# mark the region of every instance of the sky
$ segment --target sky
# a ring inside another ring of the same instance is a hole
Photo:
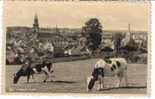
[[[87,2],[80,3],[74,2],[76,3],[70,2],[63,3],[57,2],[48,2],[20,1],[8,1],[4,3],[3,20],[4,26],[29,26],[31,27],[33,23],[34,15],[36,14],[38,15],[40,27],[55,27],[57,24],[57,27],[79,28],[81,28],[85,23],[87,21],[91,18],[98,18],[101,23],[103,27],[103,30],[127,30],[128,28],[128,24],[130,24],[131,30],[149,31],[149,25],[150,19],[149,21],[150,15],[150,9],[149,4],[145,3],[140,3],[136,4],[132,3],[111,3],[91,2],[87,3]]]

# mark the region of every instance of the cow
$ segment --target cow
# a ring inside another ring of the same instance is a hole
[[[14,74],[13,82],[14,84],[18,83],[18,82],[20,78],[20,77],[25,76],[27,77],[27,83],[29,83],[30,76],[32,76],[33,80],[34,79],[33,75],[35,74],[39,74],[44,73],[45,75],[45,80],[44,78],[43,82],[47,82],[46,81],[49,77],[49,73],[52,73],[53,72],[52,68],[53,64],[50,62],[48,62],[44,60],[41,64],[37,64],[33,66],[32,65],[32,61],[31,60],[27,58],[28,59],[25,59],[24,63],[21,68],[17,71],[18,72]]]
[[[119,82],[117,84],[118,87],[120,87],[121,82],[124,77],[125,81],[125,86],[127,86],[127,63],[125,59],[123,58],[112,58],[108,59],[99,59],[96,63],[95,65],[91,76],[87,78],[87,91],[91,91],[96,81],[99,81],[99,90],[103,88],[104,86],[104,77],[117,76],[119,78]]]

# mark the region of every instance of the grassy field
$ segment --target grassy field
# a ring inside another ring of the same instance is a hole
[[[55,81],[51,82],[49,81],[45,83],[42,82],[44,75],[35,75],[35,80],[31,79],[29,84],[26,83],[26,77],[23,77],[20,79],[18,84],[13,84],[13,73],[15,73],[20,67],[21,66],[10,65],[6,66],[6,91],[13,92],[11,91],[24,92],[37,92],[60,93],[87,93],[86,90],[86,78],[90,75],[93,68],[93,65],[96,61],[96,59],[88,59],[90,60],[75,61],[69,62],[65,62],[55,63],[54,66],[54,72],[52,78]],[[94,88],[95,89],[91,92],[94,93],[101,93],[105,94],[109,93],[120,94],[146,94],[147,76],[147,65],[145,64],[128,64],[128,80],[129,86],[127,87],[123,87],[124,83],[123,81],[122,83],[122,87],[120,88],[116,88],[115,86],[118,80],[117,77],[111,77],[105,78],[105,83],[106,89],[99,91],[98,91]]]

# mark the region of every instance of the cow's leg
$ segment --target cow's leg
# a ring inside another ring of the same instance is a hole
[[[28,73],[27,78],[27,83],[29,83],[29,81],[30,75]]]
[[[53,82],[51,81],[53,81],[52,76],[53,78],[52,73],[55,71],[52,70],[47,72],[49,77],[49,81]]]
[[[32,79],[36,79],[34,77],[34,74],[32,74]]]
[[[123,77],[123,72],[119,72],[117,75],[117,76],[119,79],[117,85],[117,87],[120,87],[121,86],[121,82]]]
[[[43,82],[46,82],[49,77],[48,73],[46,71],[42,70],[42,71],[45,75],[46,76]]]
[[[100,76],[98,80],[99,82],[98,86],[98,90],[100,90],[104,88],[104,77],[102,77]]]
[[[97,78],[99,81],[99,85],[98,90],[99,90],[103,89],[104,81],[103,83],[104,78],[103,80],[104,76],[104,69],[103,68],[99,68],[97,72]]]
[[[98,90],[101,90],[102,88],[102,81],[100,77],[99,80],[99,85]]]
[[[101,78],[102,90],[104,87],[104,77],[101,77]]]
[[[102,89],[104,88],[104,69],[102,69],[102,76],[101,77]]]
[[[54,74],[52,77],[52,75],[54,71],[52,70],[49,72],[50,78],[51,83],[53,80]]]
[[[97,86],[96,90],[100,90],[101,84],[101,80],[99,78],[97,81]]]
[[[119,78],[119,82],[118,87],[121,87],[122,78],[124,77],[120,76]]]
[[[123,76],[125,80],[125,87],[129,86],[128,85],[128,80],[127,73],[127,69],[123,72]]]
[[[101,90],[102,86],[102,82],[100,76],[99,76],[97,80],[98,81],[97,90]]]

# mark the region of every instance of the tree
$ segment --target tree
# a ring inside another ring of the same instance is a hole
[[[97,18],[93,18],[89,20],[84,24],[86,25],[82,28],[83,34],[83,36],[85,36],[87,40],[86,42],[86,46],[92,51],[94,52],[94,51],[98,49],[101,43],[102,37],[101,38],[102,34],[101,36],[102,31],[102,27],[101,24]]]

